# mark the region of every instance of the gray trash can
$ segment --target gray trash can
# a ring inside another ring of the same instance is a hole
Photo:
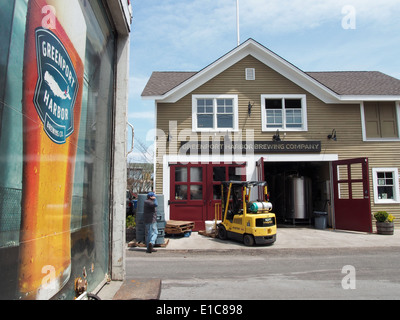
[[[327,227],[327,216],[328,216],[327,212],[315,211],[314,212],[314,225],[316,229],[326,229]]]

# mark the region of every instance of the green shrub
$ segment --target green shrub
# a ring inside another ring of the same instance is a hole
[[[379,211],[374,214],[375,219],[379,222],[385,222],[387,219],[389,215],[386,211]]]
[[[134,228],[136,226],[135,217],[133,215],[129,215],[128,217],[127,215],[126,222],[126,227],[129,228]]]

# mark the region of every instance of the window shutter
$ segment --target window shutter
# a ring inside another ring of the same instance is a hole
[[[396,138],[398,137],[397,126],[395,104],[392,102],[380,102],[379,104],[380,114],[380,118],[381,134],[383,138]]]
[[[367,138],[380,138],[380,132],[379,111],[379,104],[376,102],[365,102],[364,105],[365,122],[366,128],[366,134]]]
[[[398,138],[397,119],[396,108],[394,102],[364,102],[364,108],[366,131],[367,138]]]

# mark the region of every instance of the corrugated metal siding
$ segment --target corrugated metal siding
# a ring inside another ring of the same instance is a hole
[[[168,104],[158,103],[157,127],[168,134],[169,129],[169,121],[177,121],[177,132],[186,129],[192,129],[192,94],[237,94],[239,98],[239,130],[254,129],[254,139],[271,141],[275,132],[261,132],[261,94],[306,94],[307,108],[308,132],[286,132],[285,140],[319,140],[323,143],[321,153],[338,154],[340,159],[368,157],[370,170],[370,185],[372,213],[379,210],[386,210],[397,217],[396,223],[400,226],[400,205],[376,205],[373,201],[372,167],[395,167],[400,168],[400,142],[364,142],[362,136],[360,104],[346,104],[328,105],[251,56],[248,56],[236,64],[197,89],[174,104]],[[162,162],[158,161],[157,168],[157,184],[156,189],[157,193],[162,193]],[[245,68],[255,68],[256,80],[245,81]],[[327,135],[332,133],[332,129],[336,129],[337,141],[328,140]],[[254,105],[249,118],[247,107],[250,100]]]

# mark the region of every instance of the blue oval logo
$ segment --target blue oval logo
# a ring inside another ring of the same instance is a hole
[[[44,130],[51,140],[58,144],[64,144],[66,140],[74,131],[74,115],[73,111],[78,91],[79,85],[76,72],[70,57],[65,47],[58,37],[50,30],[43,28],[37,28],[35,32],[36,40],[36,49],[38,73],[38,79],[34,95],[34,104],[37,111],[44,126]]]

